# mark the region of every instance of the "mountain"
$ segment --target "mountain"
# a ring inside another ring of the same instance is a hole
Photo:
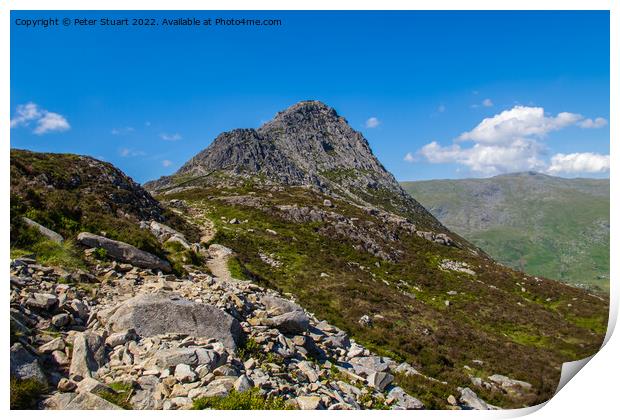
[[[249,177],[260,177],[277,184],[291,186],[310,186],[320,192],[351,200],[361,205],[378,204],[415,218],[418,223],[427,227],[445,231],[442,225],[403,190],[392,175],[383,166],[373,154],[367,141],[362,135],[351,128],[345,119],[337,114],[335,110],[318,101],[302,101],[277,114],[274,119],[258,129],[237,129],[219,135],[210,145],[187,162],[172,176],[146,183],[143,187],[152,192],[160,192],[178,186],[213,184],[223,177],[227,178],[226,183],[238,182]],[[217,180],[212,176],[217,171]]]
[[[118,216],[119,222],[149,238],[161,259],[174,260],[176,250],[189,253],[170,275],[156,274],[163,261],[142,254],[143,246],[128,235],[121,239],[117,230],[103,233],[126,244],[115,242],[67,210],[67,218],[79,226],[60,231],[82,267],[94,280],[85,288],[81,281],[71,286],[94,293],[78,295],[95,314],[87,325],[71,310],[55,303],[66,289],[55,274],[71,268],[51,269],[20,258],[12,262],[12,308],[19,311],[14,315],[39,332],[28,335],[27,345],[50,345],[42,339],[47,328],[62,334],[63,339],[74,340],[73,328],[87,335],[73,344],[72,365],[79,362],[86,346],[93,346],[92,353],[98,355],[102,337],[110,336],[110,354],[101,354],[99,380],[115,382],[129,375],[132,404],[138,408],[158,407],[214,406],[209,404],[233,404],[236,394],[225,396],[233,384],[244,389],[252,383],[261,398],[278,398],[304,407],[345,408],[414,407],[439,408],[507,408],[529,406],[550,399],[557,386],[563,362],[584,358],[598,351],[607,328],[608,306],[606,298],[546,278],[530,276],[495,262],[489,255],[448,229],[404,191],[373,155],[366,140],[331,108],[314,100],[292,105],[258,130],[233,130],[218,137],[174,174],[143,185],[163,211],[163,221]],[[71,183],[34,189],[37,197],[13,209],[12,221],[27,215],[50,230],[64,227],[46,216],[48,202],[59,192],[70,199],[76,192]],[[38,264],[61,265],[64,261],[49,259],[49,248],[29,244],[31,228],[12,231],[12,256],[32,253]],[[41,172],[55,172],[57,159],[70,159],[77,171],[89,171],[90,158],[42,154]],[[39,172],[12,172],[12,193],[20,203]],[[99,176],[100,192],[93,198],[114,207],[116,186]],[[221,327],[213,332],[239,347],[225,351],[204,336],[204,326]],[[134,319],[138,339],[121,330]],[[79,319],[61,324],[58,311]],[[226,322],[197,322],[210,315]],[[174,315],[184,307],[196,317]],[[54,378],[74,376],[62,368]],[[83,363],[75,366],[72,372],[88,370]],[[55,403],[77,404],[56,396]],[[164,293],[163,302],[147,294]],[[166,334],[150,337],[155,331],[191,335]],[[171,369],[167,360],[183,361]],[[294,302],[273,301],[276,295]],[[144,361],[156,357],[155,368]],[[197,366],[197,354],[207,364]],[[185,355],[170,356],[171,348]],[[237,336],[241,328],[248,342]],[[37,286],[46,291],[34,296]]]
[[[609,290],[609,230],[610,190],[608,179],[567,179],[529,172],[496,176],[484,179],[441,180],[410,182],[402,182],[402,186],[444,224],[486,251],[498,261],[533,275],[544,276],[580,286]]]

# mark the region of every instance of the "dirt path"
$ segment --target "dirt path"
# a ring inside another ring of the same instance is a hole
[[[228,259],[230,258],[231,254],[230,250],[220,245],[213,245],[209,247],[209,257],[207,260],[206,265],[212,274],[219,279],[228,281],[232,280],[232,276],[228,267]]]

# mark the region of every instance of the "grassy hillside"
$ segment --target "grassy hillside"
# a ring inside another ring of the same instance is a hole
[[[403,182],[403,187],[447,226],[480,247],[500,262],[533,275],[545,276],[565,282],[608,291],[609,287],[609,180],[589,179],[566,179],[531,173],[504,175],[486,179],[442,180]]]
[[[365,345],[380,353],[412,364],[423,373],[445,382],[433,382],[422,377],[398,378],[401,384],[424,401],[428,407],[444,407],[446,396],[456,392],[457,386],[471,386],[469,375],[486,377],[496,372],[533,383],[536,391],[530,395],[514,398],[475,387],[476,392],[490,402],[505,407],[516,407],[538,403],[548,398],[555,390],[562,362],[582,358],[596,351],[606,327],[607,306],[601,299],[553,281],[533,278],[499,265],[466,249],[444,246],[400,231],[390,244],[400,251],[398,259],[389,262],[361,249],[355,235],[342,235],[338,228],[343,224],[363,226],[365,232],[373,232],[373,227],[391,230],[373,215],[347,202],[332,199],[338,222],[305,220],[298,217],[297,209],[325,209],[321,195],[303,188],[263,188],[249,184],[242,187],[206,187],[160,196],[160,200],[183,199],[191,211],[186,215],[198,225],[208,219],[218,230],[213,242],[231,247],[238,255],[230,264],[234,276],[243,277],[295,296],[300,304],[343,329]],[[465,262],[476,274],[441,269],[444,260]],[[358,324],[361,315],[368,315],[374,320],[371,327]],[[379,246],[387,246],[388,242],[377,239]]]
[[[184,220],[162,207],[137,183],[110,164],[89,157],[71,154],[38,153],[29,151],[12,149],[10,172],[10,213],[10,240],[12,256],[34,254],[41,263],[82,267],[83,263],[74,243],[77,234],[84,231],[102,235],[131,244],[141,249],[172,261],[174,252],[164,248],[148,230],[139,228],[140,220],[155,220],[164,222],[183,232],[191,239],[197,239],[197,234]],[[66,239],[61,245],[46,239],[24,223],[23,217],[27,217],[62,235]]]

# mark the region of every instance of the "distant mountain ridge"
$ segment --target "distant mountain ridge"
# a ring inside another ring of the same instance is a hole
[[[402,182],[402,186],[418,200],[445,225],[479,246],[499,261],[533,275],[541,275],[573,284],[592,286],[608,289],[609,273],[609,180],[580,178],[572,179],[561,178],[533,172],[522,172],[481,179],[441,180],[410,182]]]

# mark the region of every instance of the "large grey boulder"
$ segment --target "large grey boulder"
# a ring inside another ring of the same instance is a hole
[[[84,332],[76,335],[73,344],[73,349],[70,370],[70,377],[79,380],[86,378],[92,377],[92,372],[96,371],[105,364],[105,342],[103,337],[91,332]]]
[[[148,269],[158,269],[167,272],[171,272],[171,265],[166,261],[150,253],[146,252],[126,243],[109,239],[104,237],[87,232],[81,232],[77,238],[79,242],[86,246],[94,248],[101,248],[105,249],[108,255],[113,258],[123,262],[129,263],[135,266]]]
[[[45,375],[38,362],[38,359],[24,348],[22,344],[16,342],[10,349],[10,375],[15,378],[24,380],[29,379],[34,379],[44,384],[48,383],[47,382]]]
[[[110,331],[117,332],[134,329],[138,335],[146,337],[170,333],[188,334],[196,337],[213,338],[221,342],[227,348],[235,349],[242,337],[242,331],[239,322],[228,314],[214,306],[195,302],[165,293],[139,295],[124,302],[109,316],[107,326]]]
[[[39,233],[51,240],[58,243],[63,243],[64,239],[61,235],[46,227],[26,217],[22,217],[22,219],[27,225],[36,229],[40,232]]]
[[[284,333],[291,334],[299,334],[305,332],[309,327],[309,320],[306,314],[302,311],[292,311],[294,312],[289,312],[270,318],[265,319],[263,322],[265,325],[273,327]]]

